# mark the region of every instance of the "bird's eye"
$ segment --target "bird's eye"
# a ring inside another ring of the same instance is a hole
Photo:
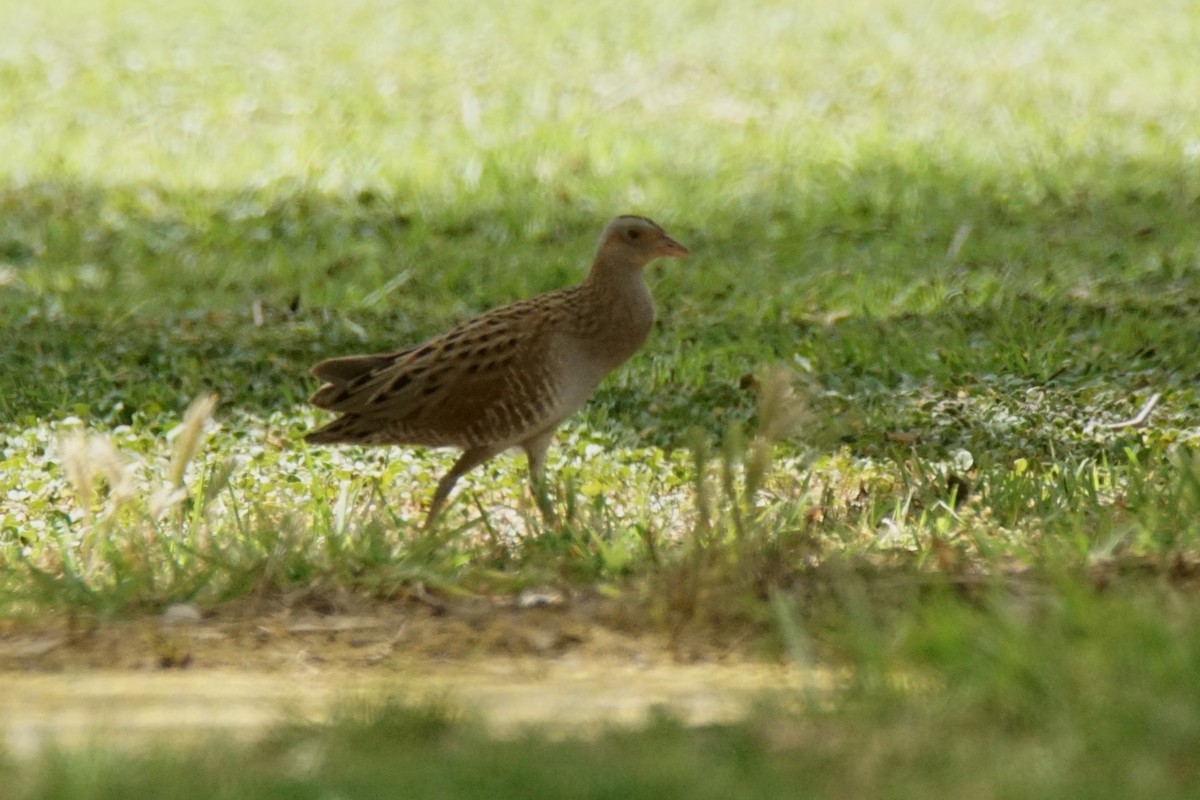
[[[640,231],[636,230],[630,230],[627,235],[629,239],[634,240],[638,239],[640,235]]]

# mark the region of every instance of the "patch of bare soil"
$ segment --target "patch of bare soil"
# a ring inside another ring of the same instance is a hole
[[[762,693],[826,679],[744,657],[745,643],[720,649],[706,639],[689,645],[668,641],[628,603],[596,596],[568,596],[555,588],[498,599],[443,599],[419,591],[394,602],[369,601],[337,593],[310,592],[267,600],[246,600],[207,612],[185,604],[147,618],[85,622],[63,618],[34,624],[0,623],[0,668],[7,688],[0,696],[0,751],[32,756],[48,745],[128,745],[182,742],[217,734],[254,737],[282,718],[320,721],[348,700],[443,700],[483,719],[501,733],[530,723],[571,728],[637,722],[659,706],[698,723],[729,718],[745,712]]]
[[[709,662],[735,659],[746,643],[708,641],[706,637],[668,639],[628,603],[595,595],[571,596],[556,588],[528,589],[513,597],[454,599],[434,596],[418,588],[403,600],[370,601],[344,593],[308,592],[266,600],[252,599],[205,611],[189,605],[174,606],[161,614],[133,619],[95,621],[67,616],[39,623],[0,621],[0,671],[202,669],[283,670],[308,666],[383,670],[417,661],[444,662],[484,657],[593,658],[639,661]]]

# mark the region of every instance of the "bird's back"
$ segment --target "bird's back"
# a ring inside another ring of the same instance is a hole
[[[344,415],[307,436],[309,442],[330,443],[451,445],[461,447],[515,443],[542,429],[554,427],[582,404],[607,370],[592,364],[585,344],[603,333],[604,318],[586,284],[545,294],[505,306],[465,322],[421,344],[392,353],[332,359],[314,366],[313,374],[327,382],[309,400],[315,405]]]

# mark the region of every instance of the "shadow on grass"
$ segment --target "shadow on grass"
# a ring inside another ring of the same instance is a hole
[[[1148,391],[1174,392],[1181,403],[1194,405],[1200,372],[1190,355],[1200,337],[1200,316],[1191,302],[1162,305],[1132,300],[1115,307],[1026,300],[1020,313],[1004,306],[952,309],[889,318],[857,317],[826,327],[787,322],[758,327],[743,349],[722,344],[720,327],[706,332],[716,343],[710,358],[698,341],[682,364],[673,349],[690,331],[665,330],[613,380],[602,386],[586,414],[613,421],[613,434],[667,447],[683,444],[688,430],[699,425],[718,438],[732,422],[749,423],[756,397],[748,376],[760,366],[802,353],[815,365],[808,379],[818,415],[830,417],[823,429],[828,447],[843,443],[868,452],[887,448],[884,435],[920,425],[931,406],[968,394],[1041,392],[1049,402],[1088,405],[1100,391],[1110,400],[1126,397],[1131,404]],[[220,312],[162,320],[140,318],[91,322],[79,319],[34,317],[13,321],[0,344],[0,410],[8,420],[23,422],[75,415],[112,425],[132,423],[136,412],[175,419],[195,396],[216,391],[225,407],[260,415],[297,407],[318,384],[307,369],[319,359],[336,354],[387,350],[420,338],[406,320],[374,314],[351,326],[319,312],[269,312],[264,325],[254,326],[248,312]],[[1122,409],[1097,409],[1112,416]]]
[[[885,164],[849,177],[830,166],[800,187],[711,212],[706,219],[668,220],[697,254],[684,274],[668,273],[658,288],[663,321],[647,350],[626,368],[632,377],[607,384],[598,394],[603,407],[668,444],[696,423],[719,428],[750,413],[753,395],[739,384],[765,362],[804,357],[817,387],[853,402],[867,396],[877,410],[897,387],[926,384],[934,395],[997,376],[1015,377],[1023,386],[1076,386],[1099,381],[1128,391],[1195,380],[1194,343],[1200,339],[1194,191],[1172,165],[1087,164],[1021,192],[972,174],[952,175]],[[0,342],[0,411],[7,420],[85,415],[119,425],[140,410],[181,410],[198,393],[216,391],[227,405],[262,413],[294,407],[315,387],[307,367],[328,355],[394,349],[495,304],[572,282],[606,213],[532,192],[523,204],[469,209],[466,205],[419,213],[405,187],[333,195],[286,184],[229,193],[179,192],[146,185],[108,187],[46,183],[0,188],[0,254],[16,279],[0,302],[7,335]],[[966,222],[976,231],[960,255],[946,252]],[[826,324],[804,313],[845,307],[846,315]],[[774,263],[788,277],[746,263]],[[884,408],[874,423],[904,414]]]

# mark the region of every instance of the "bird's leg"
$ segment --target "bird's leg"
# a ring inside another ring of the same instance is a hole
[[[488,446],[480,446],[465,450],[451,468],[440,480],[437,485],[424,526],[426,530],[430,528],[444,505],[458,479],[475,467],[483,463],[496,454],[496,449]]]
[[[544,468],[546,452],[555,432],[551,429],[523,442],[522,446],[527,456],[528,461],[532,494],[545,520],[549,525],[557,527],[560,522],[548,495],[544,472]]]

